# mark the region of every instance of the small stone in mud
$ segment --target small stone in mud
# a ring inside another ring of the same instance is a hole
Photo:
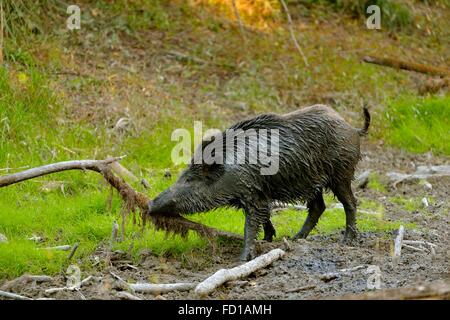
[[[424,188],[427,190],[432,190],[432,186],[429,182],[425,182],[424,184]]]
[[[339,278],[341,276],[338,273],[334,272],[329,272],[331,273],[327,273],[320,276],[320,280],[325,281],[323,282],[328,282],[335,279]]]

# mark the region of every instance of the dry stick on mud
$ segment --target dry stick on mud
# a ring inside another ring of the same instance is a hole
[[[49,282],[53,280],[53,278],[49,276],[45,275],[28,275],[26,274],[7,282],[0,288],[2,290],[8,291],[10,289],[20,285],[22,286],[31,282],[41,283],[44,282]]]
[[[405,230],[404,226],[402,224],[399,228],[398,234],[395,240],[394,247],[394,259],[396,259],[396,260],[400,258],[401,254],[402,243]]]
[[[285,12],[287,17],[289,28],[290,34],[294,44],[296,48],[299,52],[302,57],[304,62],[307,67],[309,67],[309,64],[306,57],[297,40],[293,29],[293,23],[287,6],[284,0],[280,0],[280,1]]]
[[[411,174],[407,174],[396,172],[389,172],[386,174],[390,180],[394,188],[396,188],[397,184],[408,181],[415,180],[434,178],[440,178],[450,176],[450,165],[442,165],[438,166],[418,166],[415,172]]]
[[[162,284],[140,283],[130,284],[129,286],[132,290],[136,292],[149,293],[157,295],[173,291],[188,291],[196,287],[196,283],[182,283]]]
[[[4,297],[9,299],[20,300],[34,300],[31,298],[20,295],[8,292],[2,291],[0,289],[0,297]]]
[[[400,69],[431,75],[450,76],[450,70],[444,67],[437,67],[429,66],[418,63],[411,62],[399,60],[391,58],[384,58],[373,56],[364,56],[362,59],[364,62]]]
[[[434,282],[421,285],[417,285],[412,287],[407,287],[390,289],[378,290],[371,292],[359,294],[353,294],[331,297],[325,297],[325,299],[352,300],[396,300],[439,299],[446,300],[450,299],[450,279],[440,280]]]
[[[237,267],[230,269],[221,269],[211,276],[196,286],[195,293],[200,296],[204,296],[209,294],[215,290],[215,289],[223,284],[228,281],[232,281],[247,276],[256,271],[269,265],[275,261],[279,259],[285,255],[285,251],[281,249],[277,248],[246,263]]]
[[[132,300],[144,300],[136,296],[131,294],[131,293],[125,291],[121,291],[117,293],[116,296],[121,299]]]
[[[149,218],[157,230],[163,230],[167,232],[178,233],[185,237],[190,229],[202,236],[210,238],[217,237],[223,237],[235,240],[243,240],[242,236],[235,234],[223,231],[191,221],[181,216],[165,216],[148,214],[148,204],[150,199],[145,195],[136,191],[121,178],[115,175],[108,164],[118,161],[124,157],[116,157],[103,160],[79,160],[60,162],[34,168],[20,172],[8,175],[0,176],[0,188],[37,177],[53,173],[69,170],[90,170],[100,173],[106,180],[111,185],[118,191],[128,210],[133,213],[139,210],[144,224]]]

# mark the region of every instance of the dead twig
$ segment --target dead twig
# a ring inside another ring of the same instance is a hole
[[[33,300],[33,299],[28,297],[9,292],[3,291],[0,290],[0,296],[3,297],[10,299],[17,300]]]
[[[74,244],[70,253],[68,257],[67,258],[67,262],[71,262],[70,261],[74,255],[77,249],[78,249],[79,244],[78,242]]]
[[[4,176],[0,176],[0,188],[13,184],[27,180],[41,176],[63,171],[76,169],[81,170],[90,170],[99,171],[102,166],[107,165],[111,163],[119,160],[124,157],[117,157],[104,160],[82,160],[68,161],[56,163],[34,168],[20,172]]]
[[[216,288],[229,281],[236,280],[240,278],[245,277],[256,271],[269,265],[275,261],[279,259],[285,255],[285,251],[281,249],[277,248],[246,263],[237,267],[230,269],[221,269],[211,276],[196,286],[195,291],[196,295],[202,296],[207,295],[214,291]]]
[[[287,6],[284,0],[280,0],[280,1],[285,12],[287,17],[290,34],[295,47],[302,57],[306,67],[309,67],[309,64],[306,57],[303,52],[296,38],[293,28],[293,23]]]
[[[8,291],[15,287],[19,285],[23,285],[27,284],[31,282],[41,283],[42,282],[49,282],[53,280],[53,278],[49,276],[43,275],[28,275],[26,274],[7,282],[1,287],[1,291],[2,290]]]
[[[181,283],[163,284],[141,283],[134,284],[129,284],[129,286],[132,290],[136,292],[149,293],[157,295],[173,291],[188,291],[196,287],[196,283]]]
[[[56,250],[67,251],[71,249],[73,247],[70,245],[63,245],[59,246],[49,247],[42,248],[40,249],[51,250]]]

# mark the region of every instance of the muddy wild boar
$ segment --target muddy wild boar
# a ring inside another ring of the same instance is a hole
[[[318,221],[325,208],[322,191],[331,190],[344,207],[346,218],[346,227],[344,241],[350,241],[356,237],[356,201],[351,188],[351,182],[354,177],[355,168],[360,158],[360,137],[367,134],[371,116],[365,106],[363,110],[364,124],[362,129],[353,128],[334,110],[324,105],[314,105],[286,114],[280,115],[271,113],[263,114],[236,124],[224,131],[204,139],[196,149],[190,164],[181,174],[175,184],[164,191],[148,204],[151,214],[174,215],[202,212],[225,206],[243,209],[245,216],[244,247],[241,256],[241,260],[253,259],[255,255],[255,240],[262,225],[265,234],[264,239],[270,241],[275,234],[275,230],[270,220],[271,205],[274,201],[287,202],[307,202],[308,215],[301,229],[293,238],[306,238]]]

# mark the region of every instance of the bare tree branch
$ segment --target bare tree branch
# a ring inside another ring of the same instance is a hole
[[[234,13],[235,16],[239,26],[241,34],[245,44],[247,43],[247,39],[245,33],[245,29],[244,29],[242,21],[240,17],[238,9],[236,4],[236,0],[232,0],[232,5]]]
[[[309,67],[309,64],[306,57],[303,52],[296,38],[293,27],[293,23],[287,6],[284,0],[280,0],[280,1],[287,16],[289,27],[290,34],[294,44],[296,48],[299,52],[302,57],[304,62],[307,67]]]
[[[57,172],[68,170],[90,170],[100,173],[110,185],[118,191],[128,212],[139,212],[144,223],[148,220],[152,222],[157,230],[162,230],[171,233],[180,234],[185,237],[189,230],[195,231],[200,235],[210,238],[217,237],[223,237],[235,240],[243,240],[242,236],[213,228],[191,221],[179,215],[167,216],[157,215],[153,215],[148,209],[149,198],[145,195],[136,191],[121,178],[115,175],[108,164],[110,164],[123,158],[124,157],[117,157],[104,160],[78,160],[62,162],[47,165],[8,175],[0,176],[0,188],[16,183],[37,177]]]
[[[107,165],[111,163],[119,160],[123,158],[123,156],[121,157],[110,158],[105,160],[78,160],[55,163],[39,167],[33,168],[20,172],[4,176],[0,176],[0,188],[16,183],[20,182],[37,177],[49,174],[67,170],[72,170],[76,169],[81,170],[91,170],[99,172],[101,171],[101,167]]]
[[[450,76],[450,69],[443,67],[435,67],[413,62],[411,62],[390,58],[385,58],[373,56],[364,56],[362,59],[364,62],[400,69],[422,73],[431,75]]]

